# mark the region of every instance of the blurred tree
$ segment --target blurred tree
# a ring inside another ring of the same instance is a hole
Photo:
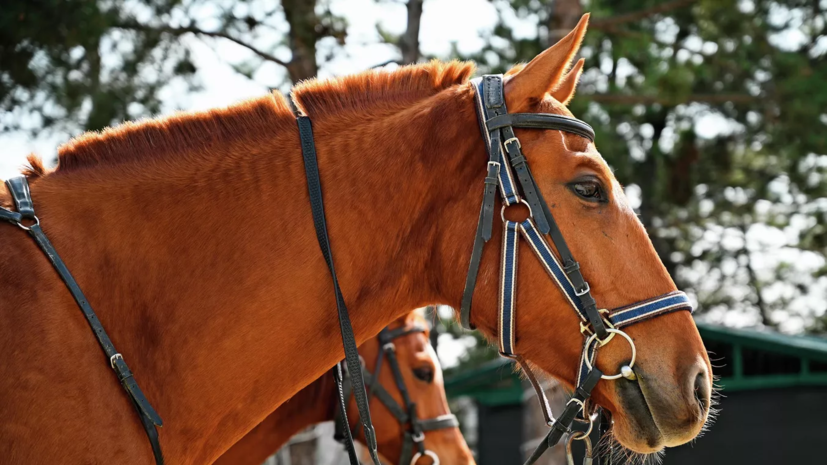
[[[585,10],[593,15],[581,54],[588,62],[572,111],[596,126],[599,148],[627,189],[669,272],[700,301],[702,309],[721,321],[736,313],[745,321],[793,330],[823,331],[824,295],[827,291],[827,229],[825,112],[827,70],[824,8],[821,0],[490,0],[501,18],[493,30],[484,34],[484,48],[463,58],[474,59],[483,71],[505,71],[515,62],[528,60],[569,31]],[[197,87],[189,46],[196,40],[233,42],[253,53],[250,60],[230,63],[237,71],[251,78],[269,62],[284,68],[284,79],[267,83],[277,88],[314,75],[346,42],[346,23],[330,11],[330,0],[137,0],[123,4],[104,0],[5,0],[0,11],[0,109],[0,131],[54,127],[71,132],[97,128],[159,112],[159,92],[172,81]],[[414,63],[424,58],[418,42],[424,0],[406,0],[407,27],[396,35],[377,26],[381,40],[398,48],[397,64]]]
[[[317,58],[324,63],[337,48],[330,46],[327,56],[318,57],[317,43],[327,37],[340,46],[345,40],[346,25],[342,19],[332,14],[327,3],[313,0],[286,0],[276,3],[259,0],[139,0],[125,4],[100,0],[5,0],[0,11],[0,105],[6,112],[0,119],[0,131],[25,129],[34,132],[54,126],[69,132],[99,129],[120,121],[154,114],[160,110],[159,92],[173,80],[180,80],[191,88],[197,85],[194,78],[197,69],[183,36],[231,41],[253,52],[257,58],[254,62],[236,64],[236,70],[250,77],[266,61],[283,66],[290,82],[315,76],[318,70]]]
[[[581,54],[588,61],[572,111],[595,126],[599,148],[631,195],[661,257],[680,286],[695,294],[703,311],[716,312],[721,321],[725,311],[741,314],[741,320],[799,332],[825,310],[825,255],[827,251],[827,138],[823,137],[826,121],[827,90],[822,84],[827,76],[825,18],[822,1],[780,0],[590,0],[492,0],[501,18],[479,53],[461,57],[476,60],[484,71],[504,72],[515,62],[527,61],[570,30],[585,10],[593,14]]]

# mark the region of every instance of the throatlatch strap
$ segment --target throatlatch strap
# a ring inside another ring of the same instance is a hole
[[[164,461],[156,427],[163,426],[162,420],[143,393],[122,356],[116,349],[81,289],[38,223],[25,227],[48,259],[78,305],[98,341],[119,381],[129,397],[138,414],[151,445],[156,464],[163,465]],[[21,176],[7,180],[6,184],[22,219],[37,221],[27,178]]]
[[[309,117],[303,116],[298,116],[297,121],[299,132],[314,225],[320,248],[327,264],[332,278],[344,350],[354,394],[369,453],[375,465],[381,465],[377,453],[377,447],[375,433],[372,424],[364,383],[361,372],[361,365],[354,334],[345,302],[338,281],[331,252],[324,211],[324,206],[311,122]],[[340,400],[344,418],[347,419],[345,401],[340,387]],[[354,458],[355,450],[352,441],[352,437],[347,437],[347,449],[354,448]],[[354,465],[360,462],[351,460]]]

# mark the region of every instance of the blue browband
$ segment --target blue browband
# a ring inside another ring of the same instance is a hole
[[[508,114],[505,104],[502,75],[487,75],[472,81],[476,92],[477,112],[489,156],[483,203],[461,310],[461,321],[466,328],[470,328],[470,306],[483,245],[490,239],[494,202],[494,191],[498,185],[503,211],[508,206],[524,202],[529,208],[529,218],[519,222],[503,219],[503,233],[498,318],[499,351],[502,356],[517,360],[534,386],[551,432],[525,464],[534,463],[546,449],[557,443],[564,434],[570,434],[570,439],[588,440],[588,434],[572,433],[571,424],[579,414],[592,428],[589,414],[584,408],[593,388],[600,379],[636,378],[632,369],[635,357],[634,342],[620,328],[663,314],[680,310],[692,311],[692,306],[684,292],[676,291],[612,310],[598,309],[589,288],[570,252],[534,180],[513,129],[517,127],[559,130],[583,136],[593,141],[594,132],[585,122],[564,116],[547,114]],[[516,312],[515,305],[518,249],[521,236],[526,240],[546,271],[566,298],[581,320],[580,327],[584,340],[575,393],[558,419],[553,418],[542,388],[516,349]],[[594,367],[598,348],[608,343],[617,334],[628,340],[632,350],[632,360],[618,375],[605,375]],[[552,239],[561,257],[556,256],[545,237]],[[515,180],[519,182],[525,196],[521,196]]]

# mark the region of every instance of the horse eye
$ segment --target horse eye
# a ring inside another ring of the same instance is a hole
[[[429,383],[433,382],[434,376],[433,370],[429,367],[422,367],[413,369],[413,374],[414,372],[415,377],[422,381]]]
[[[606,200],[605,195],[599,183],[591,181],[584,181],[580,182],[576,182],[569,185],[570,189],[579,197],[585,200],[593,202],[605,202]]]

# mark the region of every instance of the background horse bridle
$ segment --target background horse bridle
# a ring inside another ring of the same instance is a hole
[[[427,419],[420,419],[417,414],[417,405],[411,399],[398,362],[394,340],[415,333],[425,333],[427,329],[420,325],[414,325],[394,329],[384,328],[377,336],[380,344],[373,375],[362,365],[362,371],[368,390],[368,399],[374,395],[395,418],[403,429],[403,445],[397,465],[415,465],[419,458],[426,456],[431,457],[433,465],[439,465],[440,460],[436,453],[424,447],[425,432],[458,427],[459,423],[454,415],[450,413]],[[397,388],[401,395],[404,405],[400,405],[379,381],[383,358],[387,359]],[[337,411],[334,438],[341,441],[347,436],[343,429],[347,427],[347,419],[341,415],[341,411]],[[344,383],[345,396],[349,397],[352,392],[351,383]]]

